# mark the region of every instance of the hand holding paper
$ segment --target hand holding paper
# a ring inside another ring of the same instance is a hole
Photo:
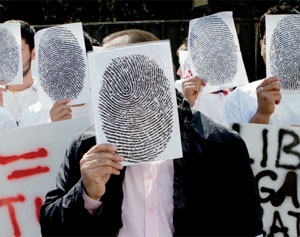
[[[258,106],[257,110],[255,114],[251,119],[250,122],[253,123],[265,123],[265,124],[269,123],[270,116],[272,115],[275,109],[275,105],[279,104],[281,100],[280,86],[278,82],[279,82],[279,78],[275,77],[271,77],[264,80],[263,81],[257,88],[257,98]]]
[[[191,107],[193,107],[200,91],[201,89],[201,87],[206,86],[206,82],[204,80],[197,76],[193,77],[190,77],[183,80],[182,85],[182,91],[185,97],[189,102]]]
[[[53,106],[50,111],[50,117],[52,122],[60,121],[62,120],[71,119],[72,117],[72,111],[70,107],[70,106],[66,105],[71,101],[68,99],[63,99],[65,100],[60,100],[56,102]]]
[[[91,198],[98,201],[100,197],[104,195],[105,191],[105,186],[109,179],[111,174],[118,175],[120,174],[120,170],[124,167],[119,163],[125,159],[114,152],[117,152],[117,147],[113,145],[109,144],[101,144],[93,146],[87,153],[86,152],[80,162],[80,169],[84,187],[87,195]]]

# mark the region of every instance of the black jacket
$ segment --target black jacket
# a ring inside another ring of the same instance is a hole
[[[258,192],[250,165],[248,151],[242,139],[235,133],[216,124],[199,112],[192,113],[187,102],[181,96],[177,96],[183,152],[183,158],[174,160],[174,186],[173,203],[174,207],[173,222],[176,236],[199,236],[203,235],[218,236],[254,236],[262,233],[262,214],[258,196]],[[47,193],[45,202],[40,211],[40,219],[41,229],[44,236],[58,235],[85,236],[91,235],[98,236],[116,236],[122,226],[121,213],[121,208],[123,197],[122,185],[125,169],[117,176],[112,175],[106,186],[106,192],[101,199],[102,205],[96,215],[91,215],[84,207],[82,196],[83,185],[81,180],[79,162],[85,152],[95,144],[95,135],[93,127],[75,139],[68,150],[56,180],[56,188]]]

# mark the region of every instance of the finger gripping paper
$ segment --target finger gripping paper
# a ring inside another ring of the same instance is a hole
[[[173,108],[171,100],[170,85],[163,71],[160,67],[157,62],[144,55],[134,54],[128,56],[116,57],[109,63],[103,74],[103,82],[99,92],[99,102],[98,106],[104,132],[109,143],[116,144],[118,148],[118,153],[124,156],[126,162],[137,163],[152,160],[165,150],[170,139],[173,128]]]
[[[0,40],[1,44],[0,51],[0,80],[4,80],[4,84],[8,84],[10,82],[14,80],[17,75],[19,67],[19,50],[17,42],[15,38],[11,32],[8,29],[4,28],[0,28]]]
[[[273,32],[271,37],[270,52],[270,65],[271,74],[280,77],[280,82],[281,88],[289,90],[300,90],[300,16],[288,16],[279,21]]]
[[[238,58],[238,49],[234,41],[234,37],[226,23],[219,16],[209,16],[211,17],[200,18],[193,27],[189,36],[190,52],[191,57],[194,62],[202,62],[200,63],[194,65],[197,74],[212,85],[220,85],[232,82],[237,72]]]
[[[38,67],[40,78],[40,82],[43,89],[52,100],[56,101],[67,98],[72,100],[77,98],[81,92],[84,86],[84,80],[86,72],[86,64],[83,51],[76,38],[71,31],[64,27],[57,27],[48,29],[41,37],[38,53],[39,61]]]

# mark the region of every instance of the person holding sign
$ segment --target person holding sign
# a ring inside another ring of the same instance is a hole
[[[31,64],[35,57],[35,53],[34,38],[35,32],[34,28],[24,21],[20,20],[11,20],[4,23],[15,22],[19,22],[21,25],[22,51],[23,73],[23,84],[9,85],[6,86],[6,89],[0,89],[0,94],[2,90],[3,96],[3,101],[0,101],[0,103],[3,103],[3,107],[10,112],[17,122],[19,123],[23,113],[28,107],[38,101],[38,94],[36,86],[35,80],[32,76],[32,71]]]
[[[198,76],[193,77],[191,72],[188,68],[182,67],[185,65],[180,65],[177,71],[177,75],[181,78],[175,81],[175,87],[180,91],[181,91],[190,104],[191,108],[195,109],[200,111],[214,121],[214,122],[221,123],[223,112],[224,105],[229,93],[231,93],[232,89],[226,90],[222,90],[202,95],[200,92],[202,87],[206,86],[206,82]],[[178,57],[183,56],[182,52],[186,52],[187,55],[187,50],[188,38],[186,37],[181,46],[178,48],[177,53]],[[189,65],[187,61],[188,61],[187,57],[183,63],[181,59],[179,61],[183,64],[187,64],[188,67]]]
[[[294,103],[300,100],[299,93],[287,93],[283,96],[280,84],[280,78],[273,76],[268,78],[253,82],[247,85],[239,87],[231,94],[225,104],[222,123],[227,126],[234,122],[247,123],[275,124],[280,125],[300,125],[300,117],[299,110],[295,110]],[[266,63],[266,29],[265,19],[266,15],[285,14],[295,14],[299,13],[298,11],[289,6],[275,6],[265,13],[261,18],[259,28],[260,37],[261,55]],[[283,34],[287,34],[284,31]]]
[[[90,105],[88,104],[77,106],[75,105],[71,106],[67,104],[72,100],[68,99],[63,99],[56,102],[52,105],[51,104],[47,106],[45,103],[38,102],[32,105],[23,113],[20,126],[23,127],[32,126],[52,122],[60,121],[64,120],[78,117],[83,116],[89,116],[90,111]],[[93,51],[92,39],[85,31],[83,35],[84,36],[84,40],[86,51],[87,52]]]
[[[171,236],[175,235],[194,236],[204,235],[255,236],[262,233],[262,215],[258,196],[258,192],[249,162],[248,151],[243,141],[237,134],[217,125],[199,112],[192,112],[188,103],[178,91],[177,98],[183,158],[172,160],[156,161],[124,167],[119,163],[125,160],[118,153],[118,147],[110,144],[96,144],[94,127],[75,138],[67,152],[56,180],[56,187],[47,193],[45,202],[40,211],[40,218],[42,236],[60,235],[137,236]],[[103,42],[104,48],[124,46],[131,44],[159,40],[155,36],[147,32],[139,30],[125,30],[106,37]]]

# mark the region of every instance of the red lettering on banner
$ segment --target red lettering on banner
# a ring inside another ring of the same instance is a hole
[[[25,169],[21,170],[17,170],[13,171],[10,175],[7,176],[8,181],[9,180],[23,178],[30,176],[36,175],[38,174],[45,173],[50,171],[50,168],[45,166],[38,166],[34,168]]]
[[[42,148],[39,148],[37,151],[25,153],[20,155],[4,156],[0,156],[0,163],[1,165],[5,165],[9,163],[14,162],[21,159],[30,159],[43,158],[47,157],[48,153],[46,149]]]
[[[43,204],[43,202],[42,198],[38,197],[35,198],[35,202],[36,214],[37,222],[40,223],[39,220],[39,215],[40,209]]]
[[[21,236],[21,232],[17,221],[15,210],[12,204],[14,202],[23,202],[25,201],[25,197],[22,195],[20,194],[16,197],[12,197],[4,198],[0,199],[0,207],[6,205],[8,208],[10,218],[12,226],[13,226],[14,234],[16,236]]]

